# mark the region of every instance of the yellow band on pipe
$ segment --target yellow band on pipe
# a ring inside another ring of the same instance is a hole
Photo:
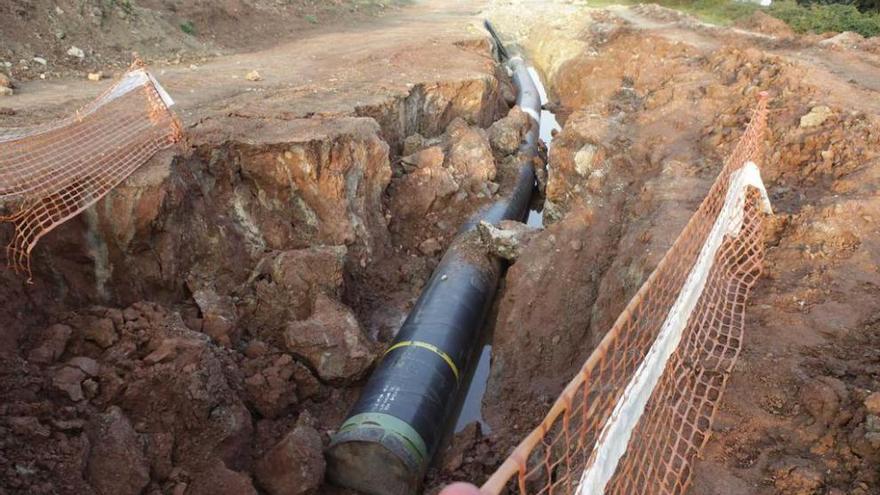
[[[457,381],[459,381],[460,373],[455,363],[449,355],[434,345],[426,342],[418,341],[401,341],[389,347],[384,353],[383,357],[392,351],[399,348],[411,346],[423,348],[432,351],[444,360],[451,369]]]

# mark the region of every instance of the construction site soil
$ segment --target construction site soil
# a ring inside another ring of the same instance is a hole
[[[873,41],[843,36],[798,36],[758,17],[738,28],[719,28],[656,6],[590,8],[577,2],[428,0],[382,15],[350,18],[315,26],[288,42],[252,33],[235,42],[222,39],[217,15],[165,11],[159,2],[137,2],[134,12],[151,11],[173,30],[186,19],[240,53],[213,55],[191,66],[153,54],[153,71],[175,100],[187,137],[181,146],[157,155],[96,205],[42,239],[33,256],[33,281],[6,269],[0,275],[0,493],[141,494],[265,494],[346,493],[325,481],[323,450],[463,220],[510,189],[516,148],[530,120],[515,107],[511,81],[495,61],[479,20],[490,17],[507,41],[520,47],[541,74],[563,129],[553,139],[541,198],[544,228],[524,235],[488,318],[493,353],[480,418],[454,435],[427,475],[428,494],[454,479],[481,483],[543,415],[674,241],[705,194],[746,124],[759,92],[770,93],[769,127],[759,165],[775,211],[767,222],[765,272],[749,300],[744,345],[691,484],[690,494],[870,494],[880,492],[880,236],[880,60]],[[30,125],[70,113],[110,83],[85,81],[61,62],[56,79],[14,69],[15,96],[0,96],[0,127]],[[25,27],[12,32],[11,58],[35,43]],[[155,53],[178,53],[191,41],[168,36]],[[114,61],[85,57],[90,70],[110,70],[124,58],[120,49]],[[149,55],[147,41],[111,41]],[[258,29],[249,16],[228,25]],[[2,225],[0,243],[10,240],[12,227]],[[301,2],[293,2],[290,18],[303,15]],[[318,2],[339,9],[359,2]]]

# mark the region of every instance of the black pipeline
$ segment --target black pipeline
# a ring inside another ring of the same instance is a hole
[[[463,382],[474,348],[478,344],[486,313],[491,306],[502,270],[501,262],[482,251],[475,244],[475,227],[481,220],[496,224],[503,219],[524,221],[535,184],[533,161],[537,154],[541,105],[538,91],[523,60],[518,57],[509,57],[488,22],[487,28],[496,40],[501,56],[511,71],[518,91],[517,103],[535,121],[519,148],[520,161],[516,186],[511,194],[477,214],[464,224],[440,262],[399,332],[365,386],[359,399],[332,440],[327,452],[328,476],[334,483],[374,495],[402,495],[416,493],[428,466],[451,422],[454,407],[467,384]]]

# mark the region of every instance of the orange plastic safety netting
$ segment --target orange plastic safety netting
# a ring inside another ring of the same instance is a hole
[[[576,376],[563,391],[541,424],[521,442],[511,455],[482,487],[484,493],[518,492],[522,494],[683,494],[690,483],[694,459],[708,439],[710,426],[724,388],[741,347],[746,299],[759,275],[763,258],[762,219],[770,207],[755,161],[766,125],[767,101],[763,94],[744,134],[697,211],[647,281],[642,286]]]
[[[170,108],[173,101],[140,61],[136,60],[132,66],[112,87],[72,116],[52,123],[26,128],[0,128],[0,210],[9,213],[0,220],[14,224],[14,236],[7,248],[8,262],[12,268],[30,273],[30,254],[39,239],[54,228],[81,212],[99,200],[157,152],[179,141],[182,134],[180,123]]]

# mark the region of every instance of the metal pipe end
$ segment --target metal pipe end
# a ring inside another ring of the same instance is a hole
[[[428,459],[426,447],[420,436],[408,424],[390,415],[379,413],[364,413],[351,417],[332,438],[325,455],[327,462],[327,477],[335,484],[373,495],[408,495],[417,492],[428,465]]]

